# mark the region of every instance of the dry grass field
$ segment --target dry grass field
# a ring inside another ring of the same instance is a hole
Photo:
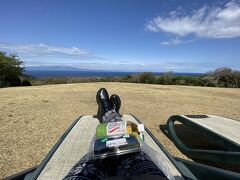
[[[95,114],[97,109],[95,98],[96,91],[101,87],[107,88],[110,94],[115,93],[121,96],[122,102],[121,112],[125,114],[131,113],[140,118],[166,148],[169,152],[176,156],[183,157],[183,155],[176,149],[172,143],[162,132],[159,128],[159,125],[164,125],[169,116],[176,114],[212,114],[224,116],[240,120],[240,89],[211,88],[201,87],[171,86],[137,84],[115,83],[83,83],[79,84],[73,84],[55,85],[9,88],[0,89],[0,178],[25,169],[38,164],[48,152],[61,135],[74,120],[80,115]]]

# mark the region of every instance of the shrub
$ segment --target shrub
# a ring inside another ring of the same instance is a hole
[[[32,86],[31,82],[27,80],[23,80],[21,85],[24,86]]]
[[[18,77],[12,76],[8,76],[3,79],[4,87],[10,87],[21,86],[21,79]]]

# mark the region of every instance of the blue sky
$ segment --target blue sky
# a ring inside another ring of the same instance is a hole
[[[125,71],[164,71],[187,72],[205,72],[220,67],[229,67],[235,69],[240,70],[240,1],[236,0],[230,1],[213,1],[201,0],[197,1],[185,0],[88,0],[54,0],[50,1],[46,0],[20,0],[1,0],[0,13],[0,49],[9,53],[16,52],[24,62],[26,66],[65,66],[83,69],[100,70]]]

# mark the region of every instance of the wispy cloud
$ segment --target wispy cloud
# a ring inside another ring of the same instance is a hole
[[[159,42],[163,45],[167,45],[165,46],[171,45],[175,45],[189,43],[194,41],[197,39],[185,40],[181,39],[177,37],[176,38],[168,40],[169,41],[165,41]]]
[[[107,59],[99,57],[96,55],[91,53],[87,50],[75,47],[54,46],[41,43],[39,44],[22,45],[18,44],[0,43],[0,50],[5,50],[8,52],[17,52],[22,60],[23,60],[26,67],[33,66],[53,66],[66,67],[80,69],[98,70],[121,71],[149,71],[162,72],[166,71],[185,72],[193,72],[193,70],[196,72],[204,72],[219,67],[215,64],[203,63],[194,63],[189,60],[185,62],[179,62],[169,61],[166,59],[156,59],[152,60],[150,59],[140,60],[142,61],[131,59],[121,59],[117,58]],[[175,39],[174,41],[162,42],[162,44],[168,45],[173,44],[186,43],[179,39]]]
[[[181,7],[175,11],[170,12],[168,16],[164,17],[158,16],[151,20],[147,22],[146,27],[147,30],[153,32],[164,32],[172,34],[182,38],[187,36],[192,35],[198,38],[232,38],[240,36],[240,6],[239,1],[231,1],[227,3],[222,7],[211,7],[205,6],[199,9],[195,10],[189,14],[184,13]],[[182,40],[178,39],[177,41],[171,40],[173,42],[169,42],[169,44],[180,44]],[[168,42],[163,43],[164,45],[168,44]]]
[[[75,56],[81,58],[81,57],[84,58],[88,56],[91,56],[91,53],[87,50],[76,47],[66,47],[60,46],[48,45],[43,43],[35,44],[22,44],[4,43],[0,43],[0,49],[18,53],[23,55],[26,56],[42,56],[61,55],[66,55]]]
[[[172,39],[168,41],[162,41],[161,44],[164,45],[176,45],[182,43],[182,40],[178,39]]]
[[[218,65],[213,63],[201,63],[195,62],[197,63],[186,61],[188,62],[182,62],[156,63],[137,63],[131,62],[127,63],[109,62],[100,62],[94,61],[96,62],[87,62],[71,63],[67,62],[61,63],[44,63],[39,62],[41,66],[54,66],[83,69],[94,70],[99,70],[116,71],[120,71],[127,72],[125,71],[134,72],[142,72],[146,71],[157,72],[164,72],[168,71],[181,72],[194,72],[205,72],[209,71],[218,67]],[[29,66],[37,66],[34,61],[33,65],[30,62]]]

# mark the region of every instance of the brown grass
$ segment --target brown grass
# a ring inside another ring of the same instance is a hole
[[[3,177],[38,164],[48,152],[61,135],[66,129],[79,115],[90,114],[96,114],[97,106],[95,99],[96,92],[100,87],[104,87],[108,89],[110,94],[113,93],[119,94],[122,100],[122,105],[121,112],[125,114],[132,113],[142,120],[145,124],[168,150],[172,155],[183,157],[183,155],[179,152],[168,138],[160,131],[159,126],[165,124],[168,117],[174,114],[212,114],[230,117],[231,118],[240,119],[240,89],[234,89],[197,87],[175,86],[149,85],[143,84],[110,83],[84,83],[80,84],[69,84],[11,88],[0,89],[0,177]]]

